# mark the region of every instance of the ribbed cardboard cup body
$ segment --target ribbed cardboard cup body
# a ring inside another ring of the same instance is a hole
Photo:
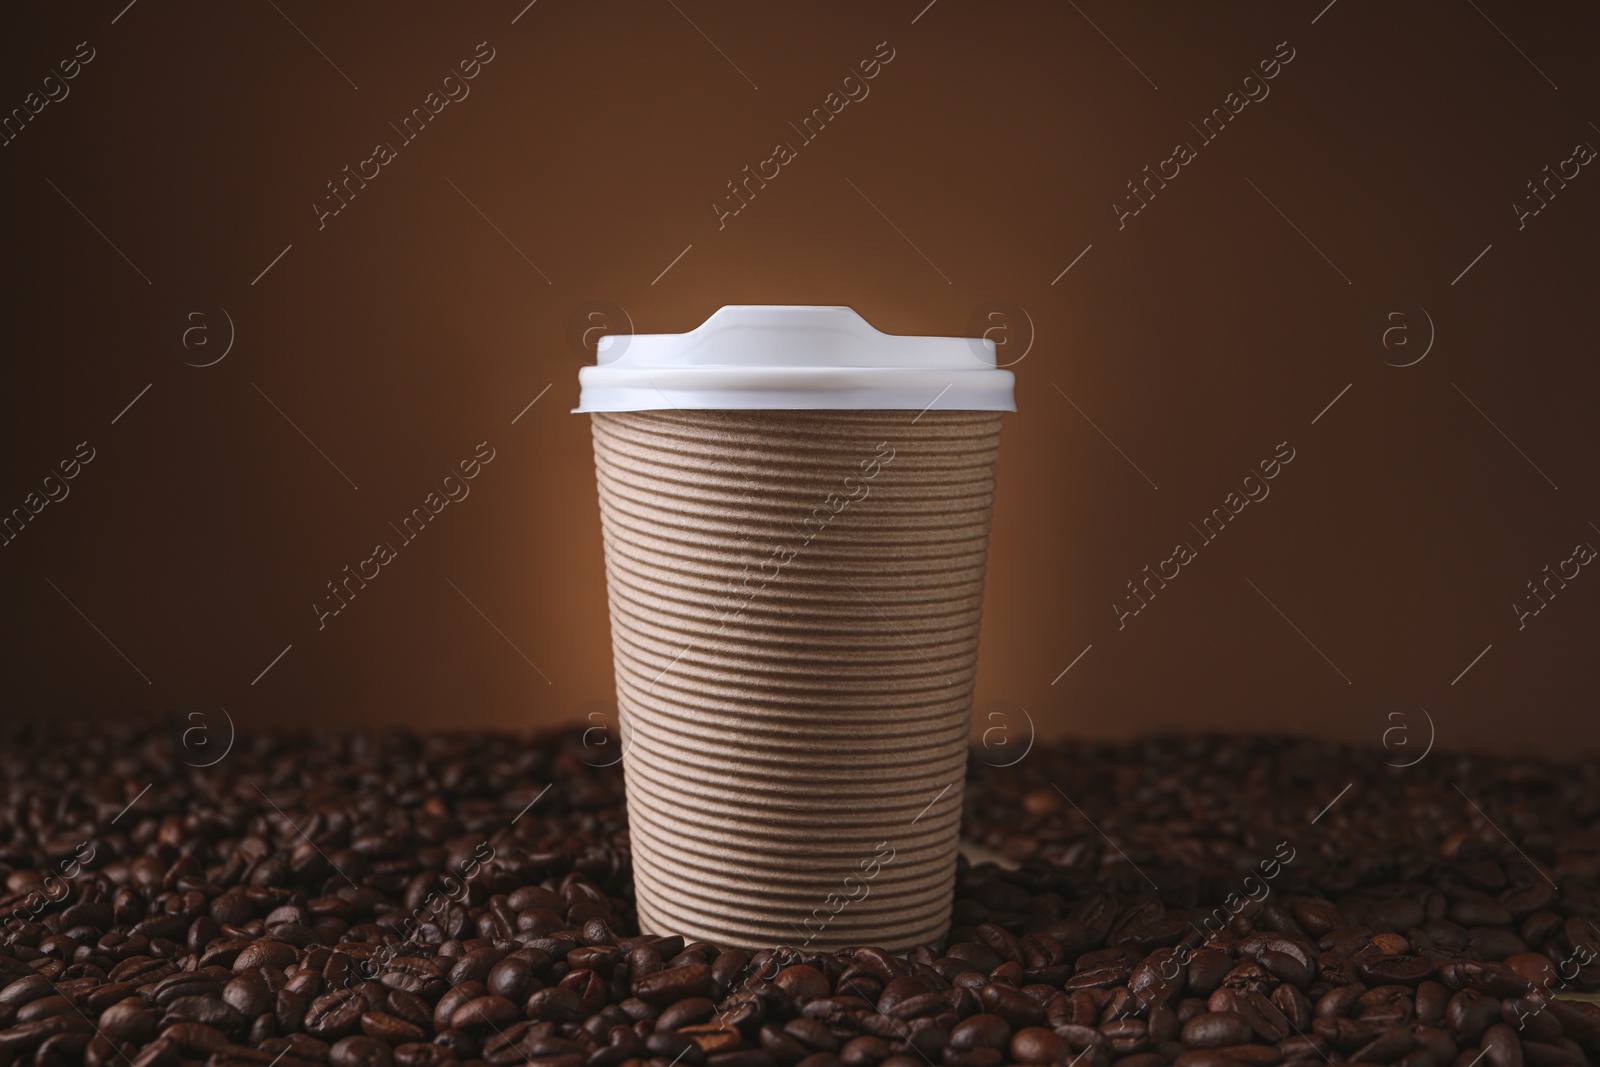
[[[640,929],[738,947],[879,945],[893,950],[941,941],[948,932],[1000,427],[998,411],[830,410],[656,410],[592,415]]]

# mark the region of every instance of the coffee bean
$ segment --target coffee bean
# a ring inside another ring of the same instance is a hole
[[[1504,958],[1526,953],[1528,948],[1527,943],[1512,930],[1501,927],[1490,927],[1478,926],[1468,930],[1468,947],[1474,955],[1486,959]]]
[[[946,1009],[949,1004],[944,992],[928,992],[900,999],[885,1013],[895,1019],[912,1020],[934,1015]]]
[[[982,1048],[1003,1049],[1008,1047],[1012,1032],[1010,1024],[1001,1016],[991,1013],[980,1013],[963,1020],[951,1030],[949,1045],[953,1048],[964,1051]]]
[[[1374,957],[1361,962],[1359,967],[1364,979],[1375,985],[1400,984],[1416,986],[1433,974],[1435,968],[1429,961],[1418,956],[1398,955]]]
[[[332,1042],[355,1033],[359,1028],[361,1015],[367,1010],[364,999],[356,992],[349,990],[339,990],[319,996],[310,1002],[305,1010],[304,1028],[307,1033],[324,1041]],[[284,994],[280,992],[280,1006]]]
[[[1141,1019],[1125,1018],[1106,1023],[1101,1028],[1101,1032],[1109,1041],[1114,1055],[1119,1058],[1145,1051],[1149,1043],[1148,1025]]]
[[[876,1003],[881,997],[886,983],[877,976],[860,965],[851,967],[838,978],[836,985],[838,992],[860,998],[869,1003]]]
[[[1068,1043],[1073,1050],[1086,1053],[1089,1059],[1109,1059],[1110,1053],[1109,1039],[1092,1027],[1068,1024],[1055,1027],[1054,1032]]]
[[[687,997],[672,1004],[662,1010],[656,1021],[657,1028],[664,1030],[674,1030],[686,1025],[704,1022],[711,1017],[715,1009],[711,1000],[704,997]]]
[[[1397,933],[1386,932],[1374,934],[1370,937],[1366,946],[1361,950],[1363,956],[1384,955],[1399,955],[1407,953],[1411,950],[1411,945],[1407,938]]]
[[[1208,1007],[1207,1002],[1194,998],[1182,998],[1176,1007],[1176,1014],[1180,1025],[1186,1023],[1191,1019],[1205,1012]]]
[[[1540,953],[1519,952],[1510,955],[1503,961],[1507,967],[1540,989],[1554,985],[1558,978],[1555,966],[1549,958]]]
[[[453,986],[469,981],[486,981],[492,970],[502,959],[502,953],[491,946],[484,946],[460,957],[452,964],[447,976],[448,983]]]
[[[1068,1043],[1051,1030],[1036,1026],[1022,1028],[1010,1039],[1010,1053],[1019,1063],[1042,1065],[1064,1060],[1069,1052]]]
[[[139,996],[126,998],[106,1008],[99,1016],[97,1026],[113,1041],[145,1042],[153,1038],[157,1032],[160,1015],[149,1002]]]
[[[1139,1003],[1146,1008],[1157,1003],[1168,1004],[1175,1002],[1181,994],[1185,981],[1185,971],[1183,962],[1171,948],[1159,948],[1133,967],[1128,982],[1128,987]]]
[[[1182,1028],[1182,1040],[1186,1045],[1204,1048],[1219,1048],[1225,1046],[1243,1044],[1250,1040],[1252,1033],[1250,1026],[1241,1015],[1230,1012],[1205,1012],[1188,1021]]]
[[[1021,962],[1023,954],[1021,943],[1011,932],[993,922],[982,922],[976,926],[974,931],[980,941],[985,944],[1005,961]]]
[[[532,988],[534,966],[532,960],[520,954],[513,954],[493,964],[486,977],[487,988],[492,994],[516,1001],[525,1000]],[[463,979],[463,981],[475,981],[478,979]]]
[[[706,1060],[708,1067],[778,1067],[777,1061],[770,1052],[762,1049],[739,1050],[707,1055]]]
[[[1324,994],[1316,1003],[1313,1009],[1313,1018],[1334,1017],[1346,1015],[1351,1011],[1355,1003],[1366,991],[1364,986],[1356,984],[1335,987]]]
[[[1250,959],[1245,959],[1238,962],[1222,979],[1222,987],[1269,992],[1278,980],[1259,963]]]
[[[884,1039],[874,1035],[859,1035],[846,1042],[839,1051],[838,1056],[848,1067],[873,1067],[891,1054],[891,1045]]]
[[[1258,1039],[1263,1042],[1273,1044],[1285,1038],[1291,1030],[1285,1015],[1270,1000],[1253,990],[1224,988],[1216,991],[1208,1001],[1208,1007],[1212,1012],[1237,1015],[1244,1020],[1255,1037],[1246,1040]]]
[[[1001,1049],[977,1048],[969,1050],[959,1050],[948,1047],[940,1054],[944,1067],[999,1067],[1005,1058]],[[925,1062],[904,1056],[885,1060],[885,1064],[898,1060],[912,1063]]]
[[[1450,988],[1471,988],[1491,996],[1500,998],[1522,996],[1533,992],[1533,984],[1503,964],[1491,962],[1461,961],[1443,965],[1439,970],[1441,981]]]
[[[904,1041],[911,1031],[907,1025],[892,1016],[884,1016],[873,1011],[862,1011],[862,1013],[839,1017],[831,1024],[847,1039],[854,1032],[869,1033],[889,1041]]]
[[[1311,1002],[1301,990],[1286,984],[1273,991],[1270,1001],[1277,1014],[1274,1017],[1287,1024],[1291,1030],[1302,1031],[1311,1026],[1312,1010]]]
[[[698,1043],[689,1036],[668,1031],[658,1030],[647,1036],[645,1043],[647,1049],[652,1056],[665,1057],[672,1061],[681,1060],[688,1063],[703,1063],[703,1054]]]
[[[1158,1004],[1150,1010],[1147,1025],[1150,1038],[1155,1042],[1175,1042],[1179,1036],[1181,1025],[1175,1012],[1170,1008]]]
[[[1148,897],[1125,908],[1118,916],[1107,936],[1107,942],[1113,945],[1127,944],[1151,947],[1169,938],[1172,934],[1187,932],[1189,923],[1174,916],[1174,921],[1167,921],[1166,908],[1157,897]]]
[[[559,1023],[580,1021],[587,1016],[588,1011],[579,995],[564,987],[553,987],[535,991],[528,999],[524,1010],[528,1018]]]
[[[279,1028],[285,1034],[297,1033],[304,1029],[308,1000],[305,996],[283,987],[278,991],[273,1010],[273,1014]]]
[[[240,1040],[251,1046],[258,1046],[264,1040],[278,1036],[280,1031],[273,1013],[269,1012],[260,1015],[251,1021],[244,1035]]]
[[[810,1047],[774,1024],[769,1023],[761,1027],[758,1037],[758,1041],[762,1048],[770,1052],[777,1061],[785,1067],[792,1067],[814,1051]]]
[[[1120,1019],[1137,1011],[1141,1011],[1144,1007],[1129,987],[1119,987],[1111,990],[1099,1012],[1098,1019],[1102,1024]]]
[[[166,1019],[171,1020],[183,1020],[200,1023],[228,1032],[238,1028],[251,1019],[229,1004],[217,993],[200,996],[176,998],[167,1007]]]
[[[58,994],[54,994],[32,1000],[18,1008],[15,1015],[16,1022],[24,1023],[60,1015],[76,1014],[76,1009],[67,997]]]
[[[447,1064],[455,1062],[455,1058],[440,1046],[432,1044],[410,1043],[395,1047],[392,1052],[393,1061],[396,1067],[446,1067]]]
[[[288,1058],[296,1058],[316,1062],[326,1062],[330,1045],[300,1032],[292,1035],[268,1038],[259,1043],[258,1049],[271,1055],[283,1054]]]
[[[586,1059],[583,1055],[569,1054],[530,1057],[525,1059],[515,1058],[513,1053],[507,1053],[494,1060],[488,1060],[486,1052],[485,1061],[495,1063],[495,1067],[505,1067],[512,1064],[524,1064],[528,1067],[584,1067]]]
[[[414,1025],[427,1033],[432,1031],[432,1008],[422,997],[399,990],[389,990],[384,1001],[383,1008],[387,1013]]]
[[[514,1003],[504,996],[486,995],[469,1000],[452,1014],[450,1024],[453,1029],[470,1030],[480,1027],[485,1028],[507,1024],[522,1017],[522,1013]]]
[[[620,777],[560,759],[558,747],[493,739],[329,739],[309,766],[299,742],[236,747],[229,772],[261,782],[277,805],[150,767],[133,786],[96,797],[97,785],[147,768],[137,731],[89,739],[22,759],[0,745],[7,781],[28,785],[45,765],[68,768],[108,818],[153,780],[145,814],[75,880],[83,891],[32,921],[9,921],[0,955],[0,1061],[175,1067],[187,1059],[258,1067],[381,1061],[386,1050],[398,1067],[443,1067],[458,1061],[546,1067],[693,1067],[1001,1067],[1025,1032],[1079,1067],[1319,1066],[1331,1058],[1434,1067],[1577,1067],[1600,1035],[1600,1007],[1538,994],[1544,988],[1600,989],[1600,967],[1557,970],[1580,952],[1599,951],[1600,886],[1579,861],[1600,806],[1577,803],[1597,772],[1476,757],[1483,812],[1425,773],[1399,786],[1346,750],[1264,739],[1214,738],[1105,749],[1044,745],[1004,778],[976,766],[967,793],[966,832],[1025,862],[1018,872],[964,863],[956,871],[952,928],[946,952],[742,950],[632,932]],[[1118,825],[1161,827],[1131,853],[1148,874],[1185,892],[1156,892],[1120,864],[1100,870],[1094,835],[1066,837],[1053,780],[1098,781],[1110,766],[1142,789],[1101,792]],[[14,909],[82,839],[79,826],[36,806],[0,859]],[[556,779],[572,808],[523,837],[482,796],[517,793],[526,778]],[[1318,844],[1284,860],[1306,817],[1352,780],[1369,799],[1318,829]],[[1503,840],[1479,832],[1484,814],[1511,830],[1537,859],[1562,865],[1558,889]],[[1437,827],[1437,841],[1395,848],[1393,825]],[[1249,869],[1273,891],[1243,905],[1240,872]],[[441,871],[468,887],[444,896]]]
[[[1449,907],[1449,918],[1465,927],[1507,925],[1512,922],[1512,916],[1509,910],[1497,901],[1486,899],[1460,899]]]
[[[357,1035],[344,1037],[334,1044],[328,1053],[328,1061],[331,1067],[391,1067],[393,1062],[391,1050],[388,1045],[371,1037]]]
[[[989,1011],[999,1016],[1012,1026],[1018,1028],[1041,1026],[1047,1019],[1043,1006],[1019,991],[997,983],[989,983],[980,990],[980,1000]]]
[[[161,1033],[162,1038],[194,1057],[208,1056],[228,1044],[227,1038],[223,1033],[208,1025],[190,1022],[181,1022],[164,1027]]]
[[[987,974],[1006,961],[989,946],[980,942],[964,941],[950,945],[946,952],[950,957],[964,961],[973,969]]]
[[[910,1021],[905,1038],[907,1044],[931,1058],[938,1055],[940,1050],[948,1044],[950,1036],[949,1029],[944,1020],[939,1018],[921,1018]]]
[[[1290,953],[1267,950],[1258,958],[1258,962],[1265,971],[1281,981],[1299,986],[1307,984],[1317,972],[1315,962],[1308,962],[1300,953]]]
[[[423,1041],[428,1035],[422,1026],[383,1012],[368,1012],[361,1015],[360,1028],[366,1035],[391,1045]]]
[[[1411,1051],[1416,1040],[1410,1030],[1400,1027],[1396,1027],[1387,1030],[1350,1054],[1350,1062],[1363,1063],[1392,1063]]]
[[[34,1050],[43,1050],[51,1041],[70,1035],[79,1035],[86,1039],[93,1033],[93,1024],[79,1016],[55,1016],[30,1022],[13,1025],[0,1032],[0,1057],[15,1057]]]
[[[619,1043],[603,1047],[585,1056],[581,1052],[564,1055],[572,1055],[589,1067],[620,1067],[630,1061],[637,1063],[640,1053],[646,1051],[640,1042],[636,1048],[627,1043]],[[484,1058],[493,1064],[498,1058],[493,1049],[486,1045]],[[555,1057],[534,1057],[544,1061]]]
[[[1228,953],[1213,948],[1199,948],[1190,954],[1188,962],[1184,970],[1187,976],[1187,990],[1191,996],[1207,997],[1220,986],[1223,978],[1234,964]]]
[[[125,959],[113,968],[109,976],[114,981],[138,981],[144,983],[156,982],[175,972],[177,968],[169,960],[161,959],[146,955],[138,954]],[[4,993],[0,990],[0,1003],[4,1003]]]
[[[1525,1062],[1537,1065],[1555,1067],[1585,1067],[1587,1059],[1581,1047],[1569,1039],[1565,1039],[1559,1044],[1537,1041],[1524,1036],[1519,1040]]]
[[[684,967],[670,967],[634,980],[632,984],[632,993],[646,1002],[663,1006],[689,996],[703,996],[709,990],[711,973],[708,964],[692,964]]]
[[[1429,980],[1425,980],[1418,985],[1414,998],[1415,1011],[1418,1022],[1431,1026],[1438,1026],[1442,1024],[1451,994],[1440,982]]]
[[[725,1002],[726,1006],[717,1016],[716,1025],[723,1026],[740,1031],[746,1031],[759,1025],[764,1013],[762,1004],[756,994],[748,992],[737,993]],[[695,1026],[708,1024],[692,1024],[691,1029]]]
[[[202,972],[195,971],[174,974],[157,982],[151,996],[159,1006],[165,1007],[180,997],[200,996],[212,993],[220,993],[224,987],[224,982],[213,976]]]
[[[1036,932],[1024,935],[1019,942],[1024,966],[1033,972],[1043,968],[1060,966],[1067,962],[1066,950],[1058,939],[1044,932]]]
[[[104,984],[94,984],[84,989],[73,998],[85,1009],[86,1014],[95,1015],[123,999],[136,993],[138,984],[131,982],[109,982]],[[87,981],[93,982],[94,978]]]
[[[1563,1037],[1563,1028],[1559,1018],[1548,1010],[1550,998],[1539,994],[1527,997],[1506,999],[1500,1002],[1500,1014],[1502,1019],[1515,1025],[1520,1040],[1532,1040],[1546,1042],[1557,1042]]]
[[[1484,1034],[1480,1046],[1490,1067],[1523,1067],[1524,1061],[1523,1049],[1515,1030],[1502,1022],[1488,1028]]]
[[[796,964],[780,970],[772,981],[797,1001],[801,1001],[828,996],[831,991],[827,978],[815,968],[804,964]]]
[[[1592,1040],[1600,1031],[1600,1006],[1587,1002],[1571,1001],[1558,998],[1551,1001],[1547,1009],[1561,1023],[1565,1036],[1576,1041]]]
[[[252,971],[231,979],[223,988],[222,998],[245,1018],[253,1018],[271,1010],[275,999],[259,971]]]
[[[415,956],[401,956],[388,962],[378,979],[385,987],[414,993],[434,995],[444,987],[443,972],[436,963],[428,959]]]
[[[284,982],[283,988],[303,995],[313,1000],[324,992],[350,988],[349,986],[336,986],[331,990],[324,981],[321,974],[315,969],[306,968],[299,970]]]
[[[456,1010],[475,997],[486,995],[489,991],[484,984],[476,982],[466,982],[446,991],[435,1004],[432,1016],[432,1025],[436,1031],[442,1031],[450,1028],[450,1020]]]
[[[1359,1020],[1374,1025],[1390,1027],[1402,1025],[1410,1022],[1414,1013],[1413,995],[1407,987],[1396,985],[1383,985],[1371,989],[1358,998],[1354,1006],[1354,1013]]]
[[[803,1017],[790,1020],[783,1025],[783,1030],[813,1050],[825,1052],[835,1052],[839,1047],[838,1038],[823,1024],[813,1019]]]
[[[1490,1025],[1499,1020],[1500,1011],[1498,1002],[1474,990],[1468,989],[1457,992],[1447,1004],[1444,1019],[1445,1026],[1460,1043],[1477,1043]]]
[[[465,1031],[448,1028],[436,1031],[434,1043],[449,1050],[459,1059],[471,1059],[479,1057],[482,1050],[481,1044],[478,1038]]]
[[[281,1067],[292,1065],[299,1067],[311,1067],[312,1062],[292,1056],[284,1056],[281,1060],[275,1055],[256,1048],[242,1045],[230,1044],[212,1054],[206,1061],[207,1065],[218,1065],[218,1067],[271,1067],[274,1063]]]
[[[262,939],[251,943],[241,950],[233,961],[232,969],[235,974],[258,970],[262,967],[270,965],[281,969],[296,961],[298,954],[293,946],[282,941]]]
[[[848,1025],[853,1029],[860,1029],[862,1020],[875,1017],[892,1022],[874,1011],[871,1003],[859,997],[851,996],[837,996],[811,1001],[801,1009],[803,1017],[822,1021],[831,1025],[843,1026]]]
[[[1085,966],[1080,961],[1075,972],[1064,984],[1065,989],[1110,988],[1119,985],[1127,981],[1131,974],[1132,964],[1124,960],[1117,960]]]
[[[900,975],[890,980],[884,987],[876,1003],[876,1010],[883,1014],[890,1014],[900,1002],[909,998],[936,991],[933,984],[920,976],[912,975]]]
[[[1328,933],[1345,925],[1343,917],[1336,906],[1326,900],[1312,897],[1296,896],[1288,901],[1291,914],[1302,927],[1314,937]]]
[[[1240,990],[1228,987],[1221,987],[1213,992],[1206,1000],[1206,1006],[1209,1011],[1237,1012],[1242,999],[1242,994]]]

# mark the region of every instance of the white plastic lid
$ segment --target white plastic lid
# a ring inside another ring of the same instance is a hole
[[[581,368],[579,413],[667,409],[922,409],[1015,411],[1013,372],[996,367],[995,342],[982,338],[904,336],[881,333],[848,306],[734,305],[722,307],[696,329],[684,334],[607,335],[597,345],[598,365]]]

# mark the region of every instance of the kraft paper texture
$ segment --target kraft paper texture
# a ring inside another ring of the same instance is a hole
[[[940,941],[948,930],[1000,426],[999,412],[916,411],[653,411],[595,414],[593,425],[640,928],[745,947],[785,945],[823,949],[872,943],[893,949]]]

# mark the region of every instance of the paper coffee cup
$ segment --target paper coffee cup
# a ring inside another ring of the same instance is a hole
[[[1002,410],[1014,410],[1011,372],[994,368],[993,344],[983,340],[885,336],[847,308],[724,307],[694,332],[602,340],[599,366],[583,368],[579,411],[592,413],[636,894],[641,930],[742,947],[790,946],[825,949],[869,943],[897,950],[942,940],[948,929]]]

